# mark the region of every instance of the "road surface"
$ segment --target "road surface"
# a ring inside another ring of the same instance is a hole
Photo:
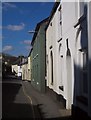
[[[8,80],[4,80],[2,83],[2,102],[3,100],[2,105],[2,119],[13,118],[11,119],[16,118],[22,118],[20,119],[24,118],[22,119],[26,118],[24,119],[28,118],[31,118],[35,120],[35,119],[40,118],[37,108],[37,106],[33,106],[31,97],[27,94],[25,89],[22,84],[22,81],[20,80],[14,79],[16,80],[12,79],[6,79]],[[36,110],[37,112],[34,111]]]

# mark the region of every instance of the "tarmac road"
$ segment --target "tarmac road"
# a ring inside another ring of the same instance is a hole
[[[6,79],[8,80],[4,80],[2,83],[2,119],[6,119],[9,118],[7,119],[12,118],[10,119],[19,118],[24,119],[31,118],[35,120],[36,119],[40,119],[39,112],[38,114],[37,106],[33,106],[32,102],[31,97],[27,95],[26,91],[22,84],[22,81],[21,80],[13,79]],[[35,111],[36,109],[36,113]]]
[[[63,108],[62,104],[57,103],[57,101],[53,100],[50,95],[46,94],[43,94],[39,92],[35,89],[33,87],[30,82],[24,81],[18,79],[12,78],[8,78],[10,79],[3,80],[2,85],[2,120],[5,119],[9,118],[13,119],[15,118],[22,119],[45,120],[49,119],[54,120],[52,119],[63,120],[71,120],[70,111],[68,111],[64,108]]]

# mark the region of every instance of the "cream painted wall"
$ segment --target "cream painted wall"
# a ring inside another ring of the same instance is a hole
[[[31,80],[31,59],[29,55],[28,60],[28,80]]]
[[[29,80],[28,77],[28,64],[26,63],[27,64],[23,64],[22,67],[22,80]]]

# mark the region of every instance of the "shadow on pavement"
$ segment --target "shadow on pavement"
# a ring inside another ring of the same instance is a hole
[[[16,82],[3,83],[2,86],[2,120],[5,119],[32,119],[43,120],[41,119],[45,120],[47,119],[51,120],[49,119],[53,120],[51,119],[57,120],[55,119],[62,120],[71,120],[71,117],[70,116],[60,117],[45,118],[46,114],[46,111],[44,114],[43,111],[41,109],[42,104],[34,105],[31,106],[30,102],[27,99],[24,95],[23,91],[22,90],[22,83],[15,81]]]
[[[71,115],[69,116],[56,117],[51,117],[53,116],[49,117],[44,117],[47,115],[45,111],[45,114],[41,109],[42,104],[39,104],[37,105],[40,116],[41,119],[44,120],[73,120]]]

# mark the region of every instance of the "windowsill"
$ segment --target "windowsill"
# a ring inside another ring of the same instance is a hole
[[[82,96],[77,96],[76,99],[80,102],[85,105],[88,105],[88,99],[86,97]]]

